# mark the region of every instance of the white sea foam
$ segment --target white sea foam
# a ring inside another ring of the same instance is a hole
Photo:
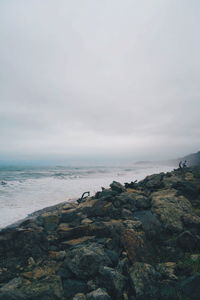
[[[64,201],[77,199],[81,196],[83,192],[88,191],[92,194],[101,189],[101,187],[108,187],[110,183],[114,180],[124,183],[142,179],[147,175],[155,173],[170,171],[173,168],[169,166],[146,166],[136,166],[128,168],[80,168],[71,168],[43,169],[36,170],[30,169],[16,171],[15,169],[9,170],[0,170],[0,181],[4,183],[0,185],[0,229],[25,217],[29,214],[35,211]]]

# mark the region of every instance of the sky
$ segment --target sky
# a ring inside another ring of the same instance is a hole
[[[200,2],[196,0],[81,0],[0,0],[0,160],[27,160],[70,159],[104,159],[108,161],[114,159],[144,160],[173,158],[198,151],[200,147],[200,61],[199,57],[200,49]]]

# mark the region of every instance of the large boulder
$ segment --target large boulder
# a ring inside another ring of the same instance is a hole
[[[152,238],[159,238],[159,236],[162,232],[163,228],[163,226],[156,215],[149,210],[144,210],[140,211],[136,211],[134,214],[134,218],[135,217],[141,222],[142,226],[143,229],[147,237],[151,239]]]
[[[100,267],[101,266],[108,266],[112,265],[112,262],[105,252],[103,246],[95,243],[92,243],[88,245],[81,245],[80,247],[73,249],[69,252],[68,252],[62,268],[70,270],[76,277],[82,279],[86,279],[91,277],[97,274]]]
[[[0,257],[2,256],[5,260],[5,257],[16,256],[25,258],[30,257],[39,257],[47,251],[49,245],[46,234],[41,230],[35,230],[31,228],[26,229],[20,228],[13,228],[9,229],[9,228],[0,232]]]
[[[124,248],[127,253],[129,260],[133,263],[136,261],[144,261],[147,255],[147,251],[146,247],[145,238],[144,232],[138,232],[132,229],[127,229],[122,233],[121,240],[122,244]]]
[[[106,266],[102,266],[99,270],[100,276],[99,281],[101,286],[105,288],[109,293],[109,294],[116,299],[121,299],[125,287],[126,281],[126,279],[119,271],[112,268]]]
[[[191,213],[192,209],[191,203],[183,196],[177,196],[176,191],[177,190],[171,189],[167,189],[163,190],[160,190],[156,192],[152,193],[151,197],[152,203],[152,209],[151,207],[152,212],[156,214],[161,222],[165,228],[173,232],[179,232],[183,230],[183,228],[182,217],[186,214]]]
[[[163,178],[164,177],[164,173],[159,173],[161,174],[155,174],[148,176],[143,180],[138,183],[138,186],[150,191],[155,191],[164,187]]]
[[[135,290],[136,295],[136,299],[142,300],[145,299],[157,299],[158,289],[158,281],[160,277],[160,275],[150,264],[139,262],[135,262],[137,263],[134,263],[130,270],[130,276],[131,282]]]

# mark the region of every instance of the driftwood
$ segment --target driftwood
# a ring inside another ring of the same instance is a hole
[[[88,191],[89,192],[84,192],[81,197],[82,198],[80,198],[76,201],[79,203],[84,202],[86,198],[90,196],[90,192]],[[88,196],[85,196],[86,195]]]

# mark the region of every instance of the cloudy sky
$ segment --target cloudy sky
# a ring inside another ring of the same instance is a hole
[[[200,37],[199,33],[200,23],[200,0],[58,0],[0,0],[0,153],[1,159],[20,159],[58,157],[91,157],[143,159],[162,159],[175,157],[199,150],[200,146]]]

